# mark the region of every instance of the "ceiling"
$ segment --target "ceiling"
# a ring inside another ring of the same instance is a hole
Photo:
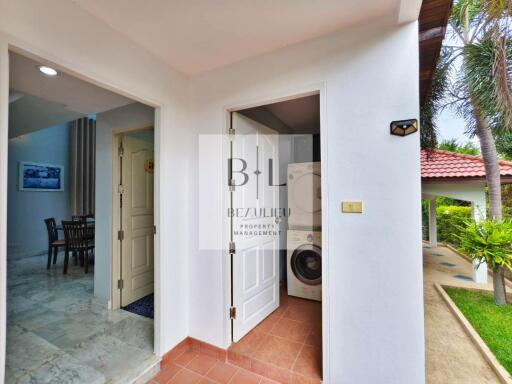
[[[13,138],[39,130],[66,123],[84,116],[84,114],[82,114],[66,110],[63,105],[42,99],[35,96],[20,93],[21,97],[9,105],[9,139]]]
[[[11,138],[55,125],[65,123],[85,115],[92,115],[133,103],[134,101],[69,75],[61,72],[55,77],[44,76],[37,68],[40,63],[10,51],[10,93],[9,116],[9,137]]]
[[[354,24],[398,12],[401,4],[400,0],[256,0],[149,0],[142,2],[138,0],[72,0],[79,6],[152,53],[182,73],[190,75],[216,68],[300,42],[321,36]]]
[[[316,134],[320,133],[320,99],[318,94],[299,98],[252,108],[246,109],[239,112],[248,117],[281,133],[292,134]]]

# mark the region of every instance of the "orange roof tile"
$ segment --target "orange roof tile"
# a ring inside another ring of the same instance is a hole
[[[481,156],[476,156],[456,153],[442,150],[435,150],[428,156],[426,150],[421,150],[421,174],[422,180],[431,180],[448,179],[485,178],[485,170],[483,160]],[[506,161],[500,161],[501,176],[512,176],[512,162]]]

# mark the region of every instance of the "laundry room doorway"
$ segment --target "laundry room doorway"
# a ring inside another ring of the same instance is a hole
[[[322,378],[322,228],[320,114],[320,94],[310,94],[306,96],[231,112],[228,168],[230,212],[231,303],[230,310],[232,343],[228,351],[228,360],[276,381],[320,382]]]

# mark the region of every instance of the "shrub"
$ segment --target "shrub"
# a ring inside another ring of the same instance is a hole
[[[470,257],[476,260],[480,263],[485,263],[494,270],[498,267],[512,267],[512,221],[506,220],[500,222],[488,219],[478,223],[471,220],[460,226],[460,234],[459,236],[461,249]]]
[[[438,241],[450,244],[459,249],[461,245],[460,236],[462,231],[467,225],[467,224],[471,218],[471,207],[459,206],[439,206],[437,209],[437,219]]]
[[[485,262],[493,271],[493,280],[495,303],[499,305],[507,305],[505,280],[504,279],[505,270],[512,268],[512,220],[495,221],[487,219],[481,222],[469,221],[460,227],[461,233],[460,237],[462,251],[480,264]]]

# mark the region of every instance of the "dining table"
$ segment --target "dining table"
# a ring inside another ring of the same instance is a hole
[[[94,229],[95,227],[95,219],[91,218],[87,218],[86,220],[86,224],[88,228]],[[62,225],[62,224],[56,226],[57,231],[63,231],[64,229]]]

